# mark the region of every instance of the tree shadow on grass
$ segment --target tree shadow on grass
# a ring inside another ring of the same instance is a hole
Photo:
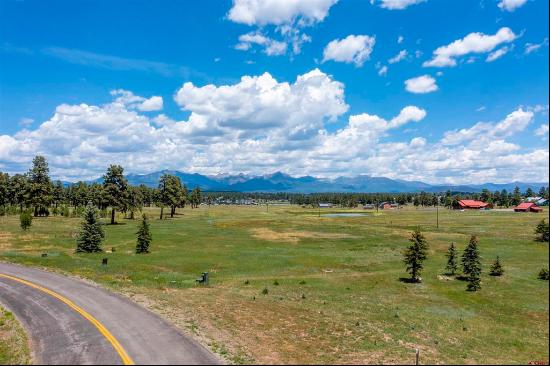
[[[400,277],[399,280],[400,282],[412,284],[417,284],[421,283],[421,281],[410,279],[412,278],[404,277]]]

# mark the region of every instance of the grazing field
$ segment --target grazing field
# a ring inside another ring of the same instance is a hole
[[[30,354],[26,335],[23,329],[12,313],[0,307],[0,365],[21,364],[30,364]]]
[[[157,209],[148,209],[153,237],[152,254],[134,255],[137,220],[118,219],[119,225],[107,225],[103,254],[74,254],[76,234],[80,218],[34,218],[32,227],[26,233],[20,229],[18,217],[0,217],[0,260],[49,268],[84,277],[131,296],[205,342],[215,351],[236,363],[414,363],[415,348],[420,348],[421,363],[527,363],[531,361],[547,361],[549,357],[549,284],[536,278],[540,269],[549,267],[548,243],[534,242],[534,227],[546,214],[523,214],[499,210],[462,212],[440,209],[437,229],[435,209],[406,209],[375,212],[357,217],[319,217],[318,210],[291,206],[266,207],[202,206],[198,209],[180,209],[176,218],[159,221]],[[464,291],[467,283],[444,275],[446,249],[454,241],[461,255],[472,233],[478,236],[483,265],[482,290],[476,293]],[[420,226],[430,245],[422,284],[408,284],[399,279],[406,276],[402,256],[412,230]],[[504,276],[495,278],[488,275],[490,265],[498,254],[504,266]],[[210,287],[198,287],[194,281],[204,271],[210,272]],[[360,210],[329,209],[320,213],[364,212]],[[103,257],[110,258],[107,266],[100,265]]]

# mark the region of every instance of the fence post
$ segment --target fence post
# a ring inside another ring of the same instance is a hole
[[[418,348],[416,348],[415,361],[415,365],[419,365],[419,354],[420,352]]]

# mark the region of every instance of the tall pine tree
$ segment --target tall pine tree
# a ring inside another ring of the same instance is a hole
[[[479,254],[477,237],[474,235],[472,235],[470,241],[463,254],[462,258],[463,272],[467,279],[468,284],[466,288],[470,291],[476,291],[481,289],[481,269],[480,256]]]
[[[452,242],[451,244],[446,255],[447,259],[447,263],[446,268],[447,274],[454,276],[455,275],[458,268],[457,259],[457,251],[455,246]]]
[[[128,194],[128,184],[126,179],[123,174],[124,170],[120,165],[111,165],[103,177],[103,194],[104,202],[111,207],[111,224],[115,224],[115,213],[116,209],[125,210],[127,206]]]
[[[36,156],[33,160],[33,165],[28,174],[29,191],[28,189],[30,203],[34,208],[34,216],[47,214],[49,205],[52,199],[52,187],[49,175],[49,168],[46,159],[42,156]]]
[[[136,254],[144,254],[149,253],[149,248],[152,240],[152,236],[150,232],[149,222],[148,224],[147,216],[143,213],[143,219],[137,233],[137,237]]]
[[[99,221],[97,210],[90,202],[86,207],[83,220],[80,231],[77,238],[77,246],[76,253],[93,253],[102,251],[101,244],[105,237],[104,231]]]
[[[421,277],[420,277],[423,267],[423,263],[427,256],[427,252],[428,246],[424,236],[423,236],[419,230],[415,230],[411,235],[411,238],[408,240],[412,243],[405,252],[404,257],[404,262],[406,265],[406,269],[408,273],[410,273],[411,278],[411,282],[421,282]]]

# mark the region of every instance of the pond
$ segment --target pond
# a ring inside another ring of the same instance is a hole
[[[356,217],[367,216],[370,214],[364,213],[330,213],[328,214],[322,214],[321,216],[325,217],[329,217],[333,218],[338,217]]]

